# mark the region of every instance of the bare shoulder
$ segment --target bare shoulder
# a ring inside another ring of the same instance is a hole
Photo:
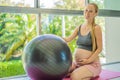
[[[78,26],[74,29],[77,31],[79,31],[80,27],[81,26]]]
[[[96,36],[98,36],[102,35],[102,33],[101,26],[97,25],[96,24],[95,29],[94,31]]]
[[[77,26],[76,29],[79,29],[80,27],[81,26]]]
[[[97,24],[95,27],[95,30],[98,30],[96,31],[101,30],[101,26]]]

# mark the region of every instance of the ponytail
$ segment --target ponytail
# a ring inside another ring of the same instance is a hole
[[[97,48],[96,40],[95,33],[95,24],[96,26],[95,22],[95,18],[94,17],[91,27],[91,32],[92,44],[92,50],[94,53]],[[88,5],[93,5],[95,8],[95,12],[98,13],[98,7],[95,3],[91,3]]]
[[[91,32],[92,44],[92,51],[94,52],[95,51],[97,47],[96,44],[95,31],[94,32],[95,28],[95,21],[94,19],[91,27]]]

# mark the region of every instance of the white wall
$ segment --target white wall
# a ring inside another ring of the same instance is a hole
[[[109,17],[105,18],[105,27],[106,33],[105,31],[105,36],[106,44],[105,42],[106,48],[106,61],[109,62],[113,62],[120,61],[120,17]],[[105,0],[105,8],[108,9],[116,10],[120,10],[120,3],[119,5],[120,1],[120,0]]]
[[[106,45],[105,43],[106,47],[106,61],[109,62],[113,62],[120,61],[120,18],[106,18],[105,24],[106,30],[105,37],[106,35],[105,39],[106,37]]]

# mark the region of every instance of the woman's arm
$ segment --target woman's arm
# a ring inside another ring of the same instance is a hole
[[[95,60],[98,56],[102,50],[102,31],[100,26],[96,26],[95,29],[95,34],[97,47],[96,51],[88,58],[88,62],[91,62]]]
[[[72,34],[68,37],[63,38],[65,37],[62,38],[67,42],[70,42],[71,41],[76,37],[78,33],[79,27],[76,27]]]

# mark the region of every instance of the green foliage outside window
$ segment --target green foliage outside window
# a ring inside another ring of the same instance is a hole
[[[4,60],[6,62],[0,62],[0,78],[2,77],[6,77],[11,76],[25,74],[25,73],[22,66],[21,57],[24,46],[34,37],[37,35],[36,32],[36,16],[32,14],[14,14],[4,13],[0,13],[0,60]],[[53,15],[47,14],[49,15],[43,14],[42,17],[42,30],[41,34],[55,34],[62,37],[62,15]],[[65,27],[65,32],[66,37],[70,35],[76,27],[83,23],[83,16],[70,16],[64,15]],[[75,2],[80,0],[73,0],[74,3],[71,3],[71,1],[72,0],[62,0],[65,2],[63,3],[69,4],[68,6],[66,5],[59,5],[55,6],[58,8],[62,8],[73,9],[77,8],[77,10],[80,10],[84,8],[79,8],[80,5],[77,6]],[[68,43],[69,46],[71,50],[72,54],[73,54],[76,47],[76,40],[74,40],[70,43]],[[13,59],[17,56],[18,60]],[[44,22],[48,19],[51,19],[47,22]],[[10,60],[11,61],[6,61],[6,60]],[[70,5],[71,4],[72,4],[72,6]],[[81,4],[83,4],[82,2]],[[73,8],[74,7],[76,8]]]
[[[5,77],[17,75],[23,74],[25,73],[22,66],[21,59],[21,54],[22,56],[24,46],[34,37],[36,36],[36,20],[35,15],[29,14],[13,14],[5,13],[1,13],[0,16],[0,77]],[[17,59],[19,60],[16,60]],[[3,61],[5,62],[2,62]]]

